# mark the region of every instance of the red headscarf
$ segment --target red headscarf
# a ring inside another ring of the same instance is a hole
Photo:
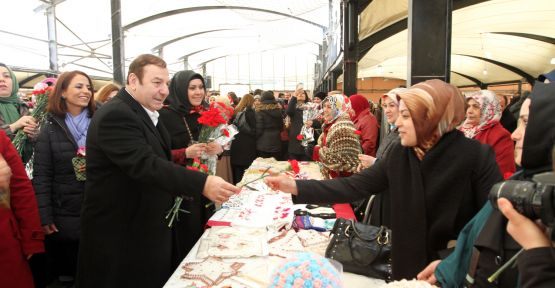
[[[352,118],[355,118],[359,116],[363,111],[368,110],[369,110],[370,106],[368,101],[364,96],[357,94],[355,94],[349,97],[349,98],[351,102],[351,106],[354,111],[355,111],[355,116]]]

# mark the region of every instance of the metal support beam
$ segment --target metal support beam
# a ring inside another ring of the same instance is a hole
[[[47,23],[49,50],[49,69],[54,71],[58,71],[58,65],[57,42],[56,25],[55,4],[53,3],[46,8]]]
[[[27,83],[31,81],[44,75],[46,75],[46,73],[37,73],[33,75],[25,78],[20,81],[19,82],[20,87],[22,87]]]
[[[450,81],[451,36],[452,14],[452,0],[409,0],[408,37],[409,50],[408,48],[407,83],[410,86],[423,81],[431,79],[440,79],[446,82]]]
[[[525,78],[528,83],[532,84],[535,82],[536,78],[522,70],[516,67],[509,65],[505,63],[482,57],[472,55],[462,54],[453,54],[455,55],[464,56],[473,58],[481,60],[501,67],[510,71],[524,78]]]
[[[315,22],[310,21],[306,19],[289,14],[266,9],[252,7],[234,6],[227,6],[201,6],[184,8],[173,10],[167,11],[153,15],[149,16],[126,25],[123,29],[128,30],[137,26],[162,18],[184,13],[212,10],[242,10],[259,12],[272,14],[294,19],[317,27],[321,29],[327,28]]]
[[[476,85],[477,86],[481,88],[479,89],[485,89],[487,88],[487,84],[482,82],[476,78],[472,77],[473,76],[468,75],[453,71],[450,71],[453,73],[461,76],[475,83]]]
[[[184,70],[189,70],[189,63],[188,56],[184,56],[186,57],[182,57],[184,68]]]
[[[357,0],[342,0],[341,5],[342,3],[343,25],[343,53],[344,57],[343,66],[343,93],[346,95],[352,95],[357,93],[357,71],[358,49],[358,23]]]
[[[373,0],[358,0],[357,7],[357,14],[359,14],[363,12],[372,1]]]
[[[201,74],[204,79],[206,79],[206,63],[202,63],[201,68]]]
[[[113,68],[113,75],[114,81],[121,84],[127,83],[124,81],[125,69],[124,42],[124,36],[122,27],[121,22],[121,0],[111,0],[111,12],[112,34]]]

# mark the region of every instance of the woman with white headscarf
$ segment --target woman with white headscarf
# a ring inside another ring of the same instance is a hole
[[[326,97],[322,103],[323,111],[323,120],[322,133],[318,140],[318,146],[315,147],[314,155],[315,161],[320,161],[323,165],[323,175],[328,178],[332,178],[348,176],[355,172],[360,162],[358,158],[358,154],[362,153],[359,134],[358,136],[356,128],[351,120],[348,112],[351,108],[349,98],[339,94]]]

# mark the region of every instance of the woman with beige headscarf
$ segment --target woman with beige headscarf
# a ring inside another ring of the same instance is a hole
[[[480,208],[486,201],[488,192],[493,184],[502,180],[497,167],[494,154],[488,146],[466,138],[463,133],[455,129],[464,118],[464,101],[457,88],[440,80],[429,80],[413,86],[405,91],[398,92],[400,115],[395,123],[399,130],[400,142],[392,145],[390,153],[371,167],[349,177],[322,181],[310,180],[295,180],[283,175],[266,178],[266,182],[270,187],[296,195],[295,200],[300,203],[328,203],[351,202],[365,198],[372,194],[388,193],[391,199],[392,259],[392,279],[397,280],[405,278],[412,279],[433,259],[438,259],[441,252],[447,248],[448,241],[456,238],[463,226]]]

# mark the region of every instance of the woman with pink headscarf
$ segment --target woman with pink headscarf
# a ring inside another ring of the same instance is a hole
[[[458,128],[464,133],[466,137],[477,140],[481,143],[490,145],[494,150],[496,157],[496,161],[503,176],[507,178],[515,172],[514,151],[514,146],[509,132],[500,124],[501,112],[501,107],[494,92],[487,90],[481,90],[472,93],[466,96],[467,109],[466,110],[466,118],[463,124]]]

